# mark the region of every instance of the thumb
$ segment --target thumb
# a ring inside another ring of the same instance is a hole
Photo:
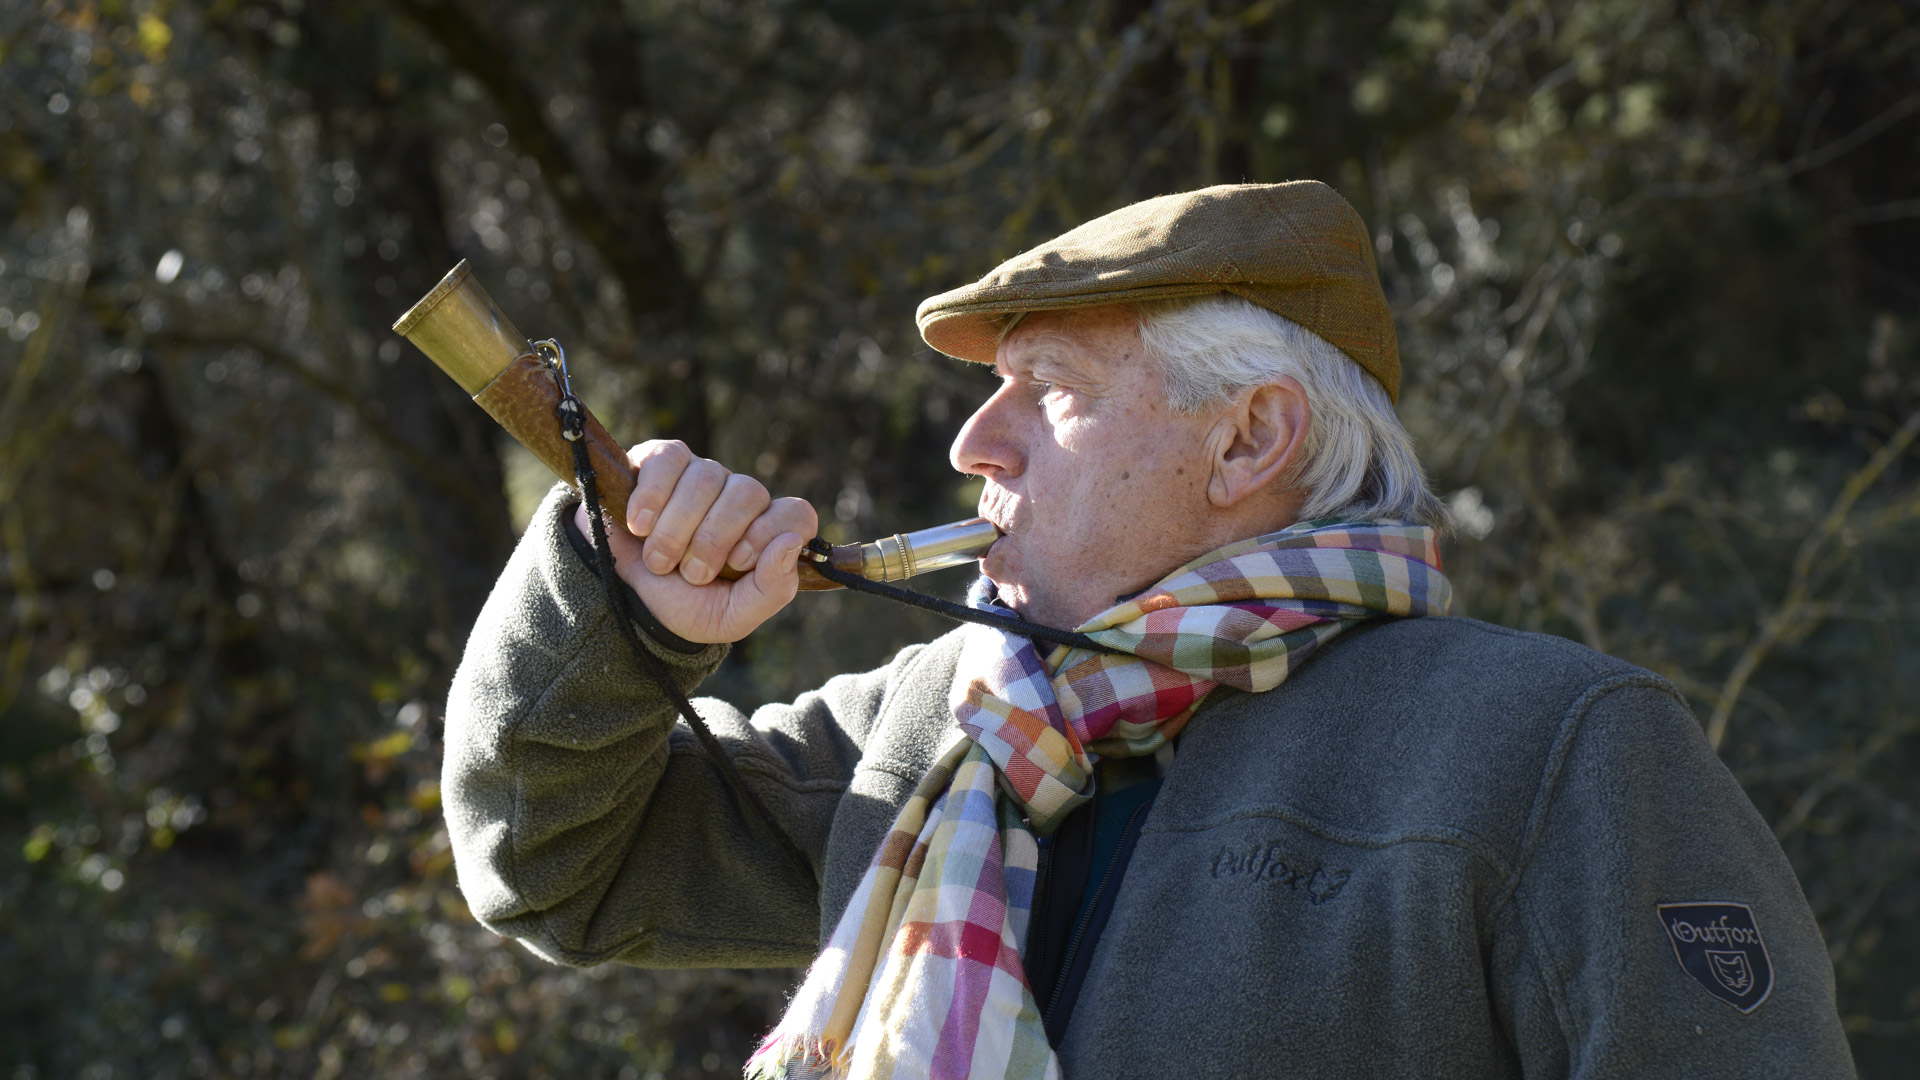
[[[797,560],[807,541],[799,533],[785,532],[774,538],[763,551],[758,562],[750,574],[735,584],[736,592],[749,592],[754,595],[740,598],[747,600],[746,607],[752,609],[755,623],[765,620],[794,599],[798,589]]]

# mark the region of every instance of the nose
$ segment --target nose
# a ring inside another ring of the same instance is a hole
[[[1017,476],[1024,470],[1024,454],[1014,421],[1015,402],[1012,383],[1004,384],[976,410],[959,431],[950,450],[950,463],[958,472],[1002,480]]]

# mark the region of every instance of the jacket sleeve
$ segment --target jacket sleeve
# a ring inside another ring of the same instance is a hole
[[[784,853],[766,825],[741,806],[661,691],[648,680],[613,623],[598,580],[566,540],[561,519],[573,503],[562,485],[540,506],[477,621],[449,694],[442,791],[461,890],[479,921],[556,961],[585,965],[612,959],[651,966],[774,966],[806,963],[816,951],[820,904],[817,887]],[[753,788],[798,843],[819,875],[831,821],[899,663],[866,675],[840,677],[789,705],[767,706],[750,718],[720,700],[696,698],[697,708]],[[726,646],[683,652],[647,641],[688,694],[719,665]]]
[[[1575,703],[1561,730],[1527,826],[1512,898],[1496,921],[1492,954],[1494,995],[1529,1078],[1848,1078],[1855,1074],[1836,1008],[1831,961],[1793,870],[1763,819],[1709,747],[1694,717],[1661,679],[1641,672],[1604,681]]]

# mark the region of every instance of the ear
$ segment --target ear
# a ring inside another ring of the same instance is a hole
[[[1209,432],[1206,445],[1211,472],[1208,487],[1209,502],[1222,509],[1232,508],[1257,493],[1273,491],[1278,481],[1296,465],[1310,421],[1310,407],[1304,390],[1294,378],[1284,376],[1274,382],[1254,388],[1226,408]]]

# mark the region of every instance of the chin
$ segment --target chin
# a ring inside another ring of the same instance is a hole
[[[1003,601],[1022,618],[1035,623],[1060,629],[1070,629],[1070,624],[1059,617],[1060,606],[1049,597],[1038,595],[1030,591],[1006,587],[1002,588]]]
[[[989,573],[984,573],[983,577],[989,582],[994,591],[992,599],[1001,606],[1008,608],[1024,618],[1031,606],[1028,594],[1016,585]]]
[[[993,571],[983,568],[982,576],[997,593],[993,598],[998,604],[1009,609],[1022,618],[1032,621],[1041,621],[1034,614],[1037,608],[1036,601],[1032,593],[1017,583],[996,575]]]
[[[1024,619],[1044,625],[1060,627],[1066,624],[1053,619],[1064,606],[1056,596],[1051,596],[1023,580],[1027,575],[1022,572],[1016,552],[1006,549],[1004,537],[980,563],[980,573],[992,582],[998,592],[998,602]]]
[[[1008,538],[1004,535],[986,554],[979,562],[979,572],[994,583],[999,590],[1003,603],[1010,603],[1015,596],[1024,596],[1025,592],[1018,583],[1018,559],[1009,549]]]

